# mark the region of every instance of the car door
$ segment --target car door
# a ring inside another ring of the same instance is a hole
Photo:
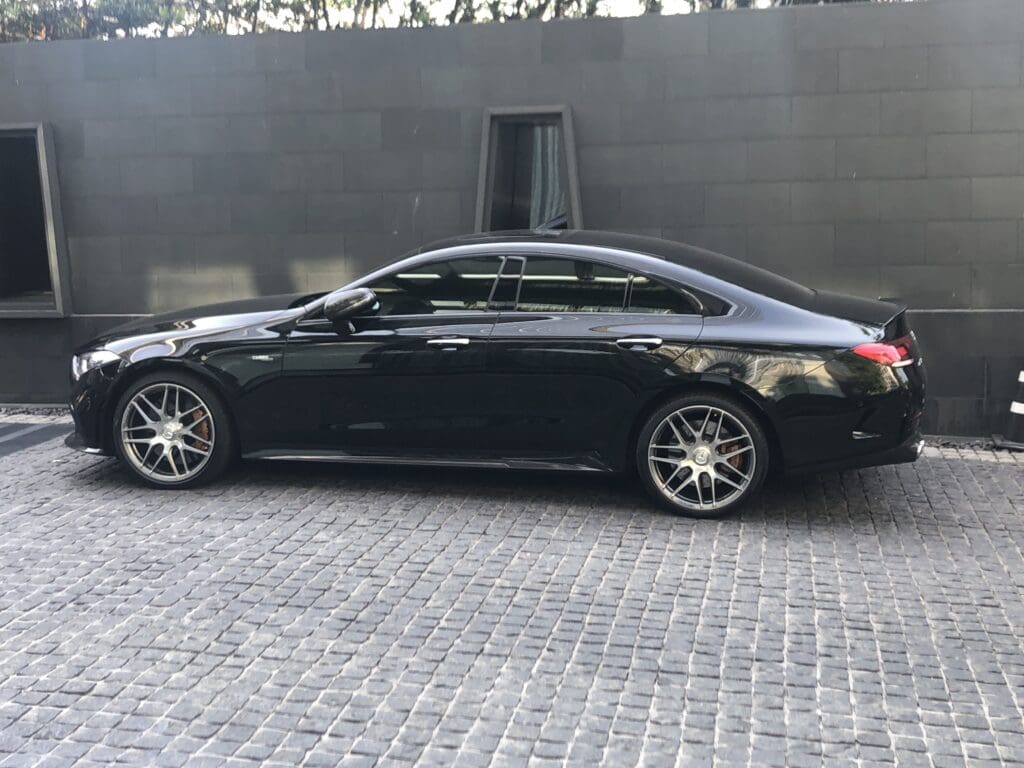
[[[699,337],[704,318],[685,295],[648,276],[585,259],[530,255],[518,267],[509,259],[496,292],[507,300],[490,337],[488,366],[493,390],[500,393],[493,437],[502,452],[555,462],[560,458],[615,468],[642,401],[654,389],[667,383],[669,364]],[[510,290],[509,268],[521,271],[516,292]]]
[[[501,260],[485,256],[438,261],[395,271],[365,285],[376,292],[381,307],[376,314],[353,318],[351,331],[341,333],[324,320],[313,319],[299,324],[289,337],[282,371],[291,402],[289,423],[278,425],[290,447],[353,455],[458,458],[479,441],[484,424],[478,396],[486,360],[486,345],[497,315],[486,307]]]

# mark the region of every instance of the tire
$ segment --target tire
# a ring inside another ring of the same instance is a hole
[[[222,475],[236,456],[237,445],[229,412],[217,392],[196,376],[172,371],[159,371],[143,377],[131,384],[118,401],[111,426],[112,443],[122,464],[147,485],[160,488],[191,488],[207,483]]]
[[[722,516],[735,510],[755,495],[765,479],[769,462],[769,444],[763,427],[750,410],[731,398],[707,391],[696,391],[672,399],[653,412],[640,428],[636,448],[636,467],[645,489],[664,508],[685,516],[704,518]]]

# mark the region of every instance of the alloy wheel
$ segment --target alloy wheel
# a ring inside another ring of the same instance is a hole
[[[651,476],[660,492],[672,503],[693,511],[710,512],[723,508],[745,493],[754,478],[757,457],[751,434],[738,419],[727,411],[713,406],[694,405],[682,408],[667,415],[653,431],[648,447],[647,457]]]
[[[144,475],[163,483],[177,483],[192,479],[204,469],[213,453],[215,437],[214,425],[210,408],[192,389],[173,383],[157,383],[144,388],[131,398],[124,409],[120,427],[120,437],[125,456]]]

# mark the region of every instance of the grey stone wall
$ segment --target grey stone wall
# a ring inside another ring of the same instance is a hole
[[[54,127],[76,314],[90,315],[143,313],[258,293],[329,288],[426,240],[472,229],[482,112],[485,106],[569,103],[574,113],[585,225],[645,233],[701,244],[791,276],[812,286],[871,296],[899,296],[912,305],[933,375],[929,430],[983,434],[1002,424],[1024,352],[1024,261],[1020,231],[1024,204],[1023,4],[1018,0],[937,1],[903,4],[858,4],[671,17],[468,26],[438,29],[0,46],[0,123],[46,120]],[[60,322],[0,321],[0,352],[19,364],[0,374],[0,400],[57,400],[63,395],[66,346],[109,319],[92,317]]]

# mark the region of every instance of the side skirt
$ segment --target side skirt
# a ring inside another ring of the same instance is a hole
[[[357,464],[379,464],[413,466],[469,467],[475,468],[559,471],[612,472],[610,467],[590,457],[560,457],[556,459],[518,458],[487,459],[481,458],[447,458],[404,456],[359,455],[333,451],[316,450],[298,451],[262,450],[243,454],[242,459],[249,460],[293,461]]]

